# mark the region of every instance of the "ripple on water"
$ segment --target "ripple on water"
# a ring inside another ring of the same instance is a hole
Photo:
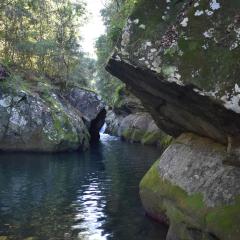
[[[104,184],[102,184],[102,180],[92,176],[92,174],[87,177],[89,181],[89,185],[84,185],[84,189],[83,187],[77,191],[78,193],[77,199],[73,203],[76,212],[75,215],[75,222],[71,229],[78,231],[78,235],[79,239],[94,240],[104,240],[108,238],[109,234],[104,233],[103,227],[107,217],[104,212],[104,208],[106,207],[106,203],[107,201],[103,192],[103,188]]]
[[[119,138],[101,134],[101,142],[85,153],[74,153],[50,155],[42,154],[0,154],[0,236],[9,236],[11,240],[27,239],[46,240],[135,240],[165,240],[166,230],[145,217],[138,193],[138,187],[140,180],[160,154],[158,149],[135,144],[130,144],[119,141]]]

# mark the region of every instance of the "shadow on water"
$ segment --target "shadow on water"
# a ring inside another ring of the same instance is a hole
[[[100,143],[95,145],[88,151],[84,153],[41,154],[1,153],[0,158],[0,236],[6,236],[14,240],[22,240],[33,236],[32,240],[53,240],[68,239],[91,240],[106,240],[110,239],[123,240],[164,240],[166,233],[166,228],[153,222],[146,218],[139,199],[138,188],[140,180],[155,160],[159,157],[160,153],[158,149],[151,147],[146,147],[136,144],[129,144],[122,142],[117,138],[102,134]]]

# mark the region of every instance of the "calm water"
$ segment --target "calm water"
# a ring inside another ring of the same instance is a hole
[[[146,218],[139,199],[138,188],[139,182],[154,160],[158,158],[160,154],[158,149],[151,147],[146,147],[136,144],[128,144],[103,134],[101,143],[85,153],[77,153],[50,155],[34,154],[0,154],[0,236],[8,236],[8,239],[21,240],[63,240],[67,239],[90,240],[165,240],[166,228]]]

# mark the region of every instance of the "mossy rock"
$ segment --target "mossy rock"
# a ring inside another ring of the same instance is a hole
[[[210,239],[233,240],[238,240],[240,235],[240,195],[239,190],[240,178],[239,169],[222,166],[221,161],[224,157],[223,146],[214,143],[210,140],[206,139],[205,144],[206,142],[210,145],[204,152],[204,138],[188,137],[181,138],[167,149],[163,155],[152,167],[143,178],[140,184],[140,193],[143,204],[148,214],[160,221],[166,217],[170,225],[170,236],[173,231],[181,240]],[[205,163],[195,163],[191,161],[185,161],[184,156],[179,150],[185,153],[185,158],[193,159],[194,153],[197,161],[203,161],[197,157],[201,154],[195,150],[198,146],[202,152],[203,157],[207,158]],[[189,155],[189,149],[193,148],[193,156]],[[179,173],[180,180],[174,174],[177,170]],[[189,168],[188,173],[183,174],[185,168]],[[211,167],[214,174],[209,170],[203,170]],[[200,165],[202,168],[200,171],[197,169]],[[204,175],[204,171],[210,171]],[[201,185],[202,181],[206,185]],[[203,172],[202,176],[198,173]],[[230,179],[231,183],[226,182]],[[170,158],[176,158],[171,161]],[[229,188],[228,184],[232,185]]]
[[[6,236],[0,236],[0,240],[8,240],[10,239]]]
[[[0,141],[0,149],[4,151],[21,151],[44,152],[50,152],[71,151],[81,149],[86,149],[89,145],[90,136],[87,128],[85,125],[79,112],[75,109],[66,101],[58,90],[44,79],[39,79],[31,83],[28,79],[24,79],[22,75],[15,75],[13,72],[9,78],[0,83]]]

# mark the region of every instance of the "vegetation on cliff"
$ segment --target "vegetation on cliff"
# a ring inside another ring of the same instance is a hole
[[[101,14],[105,24],[106,28],[106,33],[98,38],[96,42],[97,56],[98,57],[97,62],[97,74],[98,78],[97,83],[97,88],[103,97],[110,106],[115,106],[116,101],[117,93],[116,89],[120,89],[124,85],[116,78],[115,78],[106,71],[104,67],[106,64],[109,57],[114,49],[121,34],[123,28],[126,23],[127,19],[133,8],[137,2],[137,0],[111,0],[106,3],[106,7],[102,10]]]

